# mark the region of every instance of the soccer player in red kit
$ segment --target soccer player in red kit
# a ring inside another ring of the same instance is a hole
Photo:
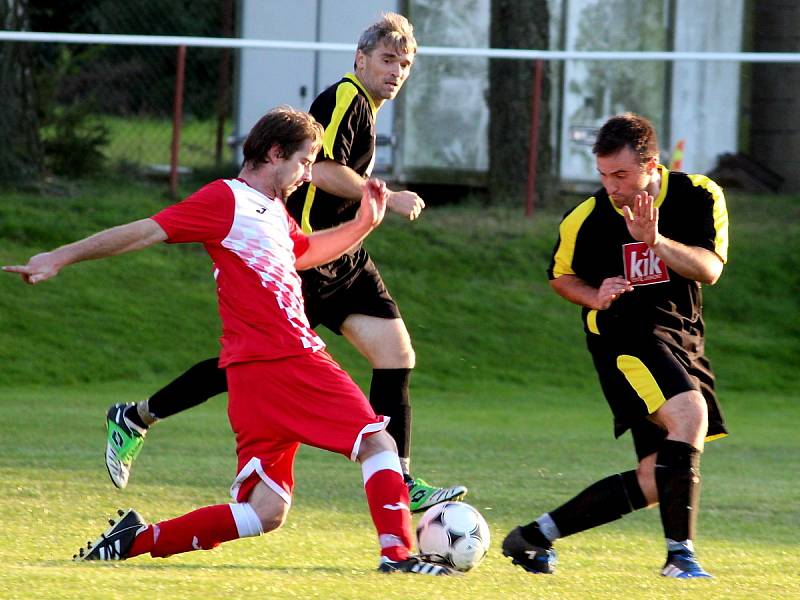
[[[382,181],[371,180],[365,187],[357,215],[341,226],[305,236],[287,212],[283,201],[298,187],[311,179],[311,169],[322,142],[323,128],[308,114],[284,106],[269,112],[253,127],[244,145],[244,165],[237,179],[213,181],[182,201],[148,218],[115,227],[31,258],[26,265],[3,267],[33,285],[50,278],[69,264],[141,249],[156,243],[202,243],[213,261],[223,333],[220,366],[226,368],[229,386],[229,420],[236,437],[238,468],[231,490],[234,503],[204,507],[176,518],[148,525],[131,509],[75,558],[79,560],[121,560],[144,554],[159,557],[200,549],[210,549],[228,540],[259,535],[277,528],[285,521],[292,501],[294,456],[301,443],[336,452],[361,463],[369,509],[378,534],[381,556],[379,571],[445,575],[452,571],[409,554],[412,543],[409,498],[395,444],[385,428],[389,418],[376,415],[360,389],[324,350],[324,343],[312,330],[305,315],[298,270],[324,264],[360,242],[382,221],[386,207],[387,189]]]

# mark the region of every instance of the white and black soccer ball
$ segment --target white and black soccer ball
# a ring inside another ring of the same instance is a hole
[[[427,555],[430,560],[449,565],[460,571],[467,571],[476,567],[486,557],[490,544],[490,534],[488,526],[481,514],[474,507],[462,502],[445,502],[432,507],[423,514],[416,528],[419,554]]]

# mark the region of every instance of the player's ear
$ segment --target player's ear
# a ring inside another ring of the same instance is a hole
[[[285,159],[285,154],[282,148],[278,144],[273,144],[268,150],[265,162],[272,163],[276,162],[280,159]]]
[[[358,69],[363,67],[367,59],[367,55],[361,50],[357,49],[354,62],[354,69],[358,70]]]

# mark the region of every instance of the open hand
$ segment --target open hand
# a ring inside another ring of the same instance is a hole
[[[653,197],[646,192],[643,192],[635,196],[633,207],[624,206],[623,211],[626,225],[630,234],[635,240],[646,243],[650,247],[654,246],[659,239],[658,224],[659,209],[655,206]]]

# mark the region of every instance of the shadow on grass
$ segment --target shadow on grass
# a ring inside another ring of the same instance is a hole
[[[50,559],[28,563],[30,567],[64,568],[65,563],[74,563],[75,568],[96,569],[113,569],[122,568],[133,573],[139,572],[143,574],[155,571],[163,572],[170,571],[206,571],[212,568],[216,571],[221,570],[250,571],[269,572],[283,574],[298,574],[311,573],[349,575],[358,570],[347,566],[336,567],[332,566],[288,566],[284,565],[276,566],[266,566],[262,564],[251,564],[247,565],[239,564],[190,564],[174,562],[169,564],[139,562],[135,564],[125,561],[121,562],[117,561],[111,562],[103,561],[78,562],[71,559]]]

